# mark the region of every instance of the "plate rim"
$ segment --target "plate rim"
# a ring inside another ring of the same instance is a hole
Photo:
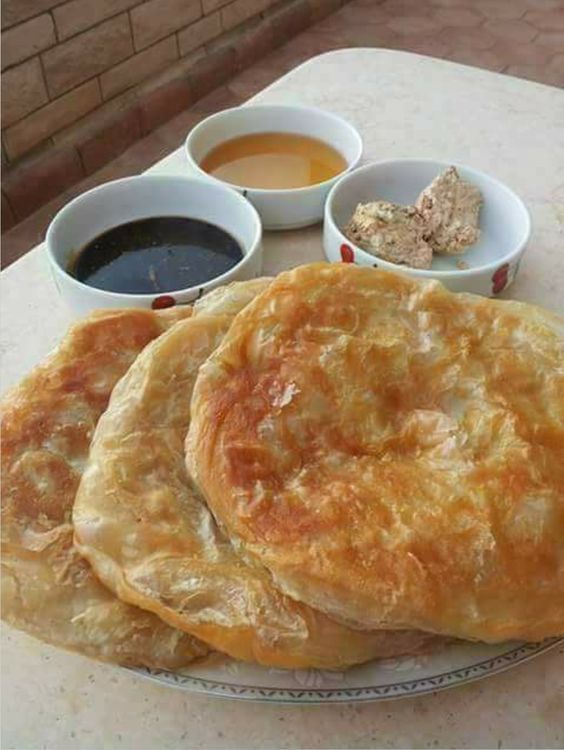
[[[344,688],[291,688],[241,684],[198,677],[162,669],[143,667],[123,667],[129,671],[153,682],[188,692],[241,701],[287,704],[314,705],[388,701],[424,695],[476,681],[500,673],[534,658],[564,643],[564,638],[556,637],[537,643],[521,643],[505,652],[473,664],[437,674],[410,680],[393,681],[385,685]]]

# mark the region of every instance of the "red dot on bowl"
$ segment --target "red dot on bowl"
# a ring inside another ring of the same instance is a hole
[[[346,244],[342,244],[340,248],[341,258],[342,258],[342,262],[347,263],[354,263],[354,254],[352,248]]]
[[[496,270],[492,277],[492,281],[496,282],[502,279],[507,276],[509,269],[509,264],[505,263]]]
[[[509,264],[505,263],[496,270],[492,277],[492,292],[496,294],[500,293],[506,286],[508,282]]]
[[[151,306],[153,310],[158,310],[168,308],[176,305],[176,301],[173,296],[167,295],[163,295],[154,299]]]

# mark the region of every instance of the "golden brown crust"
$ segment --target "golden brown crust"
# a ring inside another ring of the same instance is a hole
[[[79,546],[104,582],[125,600],[151,610],[176,627],[184,629],[234,657],[284,667],[343,667],[375,657],[386,657],[419,650],[437,644],[438,639],[424,633],[398,632],[369,633],[350,630],[277,592],[264,568],[247,565],[219,532],[208,509],[191,484],[184,464],[184,440],[190,417],[190,394],[200,365],[219,344],[235,316],[267,282],[233,285],[203,299],[193,318],[178,324],[145,349],[113,392],[110,406],[98,424],[89,460],[72,513]]]
[[[99,582],[88,563],[79,555],[73,544],[71,510],[95,426],[108,401],[112,388],[145,345],[175,322],[191,315],[191,309],[183,308],[158,313],[141,310],[99,311],[73,326],[53,354],[4,397],[2,409],[2,616],[7,622],[48,642],[101,659],[125,664],[172,668],[182,667],[207,649],[185,634],[171,628],[152,614],[123,603]]]
[[[221,346],[201,369],[192,400],[192,423],[187,444],[189,468],[231,538],[272,572],[277,586],[287,593],[344,621],[370,627],[407,627],[493,642],[514,638],[534,640],[564,633],[564,369],[562,320],[529,305],[449,293],[437,282],[419,283],[407,277],[359,267],[319,264],[284,273],[237,318]]]

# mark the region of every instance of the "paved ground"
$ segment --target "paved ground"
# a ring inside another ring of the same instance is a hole
[[[47,226],[54,214],[71,198],[100,183],[143,171],[182,143],[189,129],[198,121],[214,111],[239,104],[306,59],[322,52],[344,47],[367,46],[403,49],[564,87],[564,0],[384,0],[354,0],[337,12],[298,36],[200,101],[194,106],[134,145],[110,164],[49,203],[2,236],[2,265],[8,265],[42,240]]]

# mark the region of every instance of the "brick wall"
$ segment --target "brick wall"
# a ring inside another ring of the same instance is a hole
[[[344,0],[66,0],[2,0],[2,162],[4,169],[2,207],[9,224],[22,219],[52,197],[100,167],[137,140],[288,38],[341,5]],[[31,180],[45,184],[41,199],[27,200],[25,186]]]

